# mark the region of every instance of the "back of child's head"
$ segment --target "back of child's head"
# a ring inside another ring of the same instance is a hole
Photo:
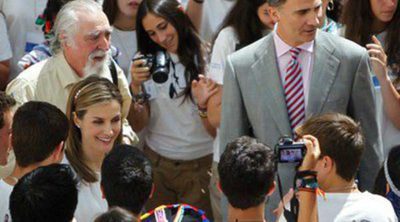
[[[136,217],[132,215],[132,213],[122,208],[118,207],[113,207],[106,212],[97,217],[94,221],[95,222],[134,222],[138,221]]]
[[[9,205],[12,221],[17,222],[28,222],[51,221],[68,222],[72,221],[77,204],[78,196],[77,182],[71,169],[68,165],[62,164],[53,164],[48,166],[40,167],[22,177],[15,186],[10,196],[10,203]]]
[[[138,148],[127,145],[116,145],[108,154],[103,161],[101,173],[101,183],[105,197],[110,207],[118,206],[130,211],[135,214],[139,215],[144,205],[148,199],[151,193],[153,184],[152,175],[152,170],[150,161]]]
[[[253,138],[243,136],[229,143],[221,157],[218,166],[218,170],[220,178],[220,183],[222,191],[227,197],[229,202],[234,208],[245,209],[257,206],[264,202],[267,194],[273,187],[275,174],[275,164],[274,153],[272,149],[261,143],[259,143]]]

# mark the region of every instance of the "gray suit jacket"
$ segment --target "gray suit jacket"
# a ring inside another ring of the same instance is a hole
[[[360,168],[360,188],[371,189],[383,157],[383,152],[381,146],[381,139],[377,124],[373,87],[371,81],[368,55],[365,49],[343,38],[322,32],[318,32],[315,40],[314,61],[306,111],[306,118],[315,115],[331,112],[339,112],[350,116],[361,123],[366,138],[367,146],[363,156]],[[273,148],[281,136],[291,134],[283,88],[278,70],[275,47],[272,33],[260,40],[234,53],[228,57],[224,76],[224,80],[220,134],[220,155],[223,152],[227,143],[240,136],[249,134],[249,125],[253,128],[254,136],[260,141]],[[279,164],[279,169],[285,193],[293,184],[293,178],[295,171],[293,164]],[[276,207],[278,192],[275,192],[269,207]]]

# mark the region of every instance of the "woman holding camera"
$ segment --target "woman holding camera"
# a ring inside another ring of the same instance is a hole
[[[129,73],[130,62],[137,50],[136,29],[136,19],[138,7],[142,0],[103,0],[103,10],[107,17],[110,23],[113,27],[113,31],[111,35],[111,39],[112,45],[118,49],[119,56],[117,60],[119,65],[127,76]],[[202,1],[189,0],[186,11],[194,24],[199,30],[202,18],[201,14],[203,6]],[[128,77],[129,82],[131,81],[129,75]]]
[[[143,0],[138,10],[136,27],[137,31],[138,48],[141,55],[146,55],[134,60],[131,67],[132,82],[131,87],[135,108],[130,110],[135,118],[132,125],[135,130],[139,131],[146,127],[145,144],[144,151],[152,162],[154,170],[155,193],[148,203],[146,208],[151,209],[161,204],[186,203],[206,211],[207,217],[211,216],[208,187],[210,177],[208,173],[212,159],[212,136],[215,132],[204,116],[200,117],[197,105],[193,99],[191,85],[192,81],[198,79],[199,73],[204,73],[206,64],[205,58],[205,47],[199,38],[195,28],[189,18],[184,12],[182,6],[175,0]],[[159,60],[149,57],[166,54],[167,65],[163,69],[170,69],[165,74],[165,82],[153,81],[154,74],[149,71],[154,71],[155,67],[163,67]],[[209,84],[209,89],[215,85]]]

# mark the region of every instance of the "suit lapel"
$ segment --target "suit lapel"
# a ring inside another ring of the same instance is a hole
[[[273,118],[282,135],[284,135],[291,131],[289,122],[284,94],[280,77],[277,66],[276,53],[272,34],[265,38],[266,47],[259,47],[263,49],[257,51],[258,58],[255,63],[250,67],[255,76],[257,86],[260,93],[260,97],[262,102],[267,108],[269,112],[268,112]]]
[[[317,37],[315,43],[315,48],[314,57],[313,68],[310,87],[308,98],[308,104],[306,110],[306,116],[308,117],[311,115],[320,113],[326,101],[331,88],[335,80],[339,66],[340,62],[338,58],[333,55],[335,47],[328,42],[328,41],[321,33],[317,33]]]

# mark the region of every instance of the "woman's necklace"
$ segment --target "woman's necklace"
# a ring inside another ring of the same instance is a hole
[[[340,187],[336,187],[330,188],[326,190],[324,191],[326,192],[330,192],[328,193],[335,192],[343,192],[348,191],[352,192],[356,190],[357,190],[358,187],[356,183],[354,183],[354,184],[346,186]]]
[[[9,175],[11,176],[9,176],[6,178],[4,178],[10,182],[7,183],[14,185],[18,183],[19,179],[16,177]]]

